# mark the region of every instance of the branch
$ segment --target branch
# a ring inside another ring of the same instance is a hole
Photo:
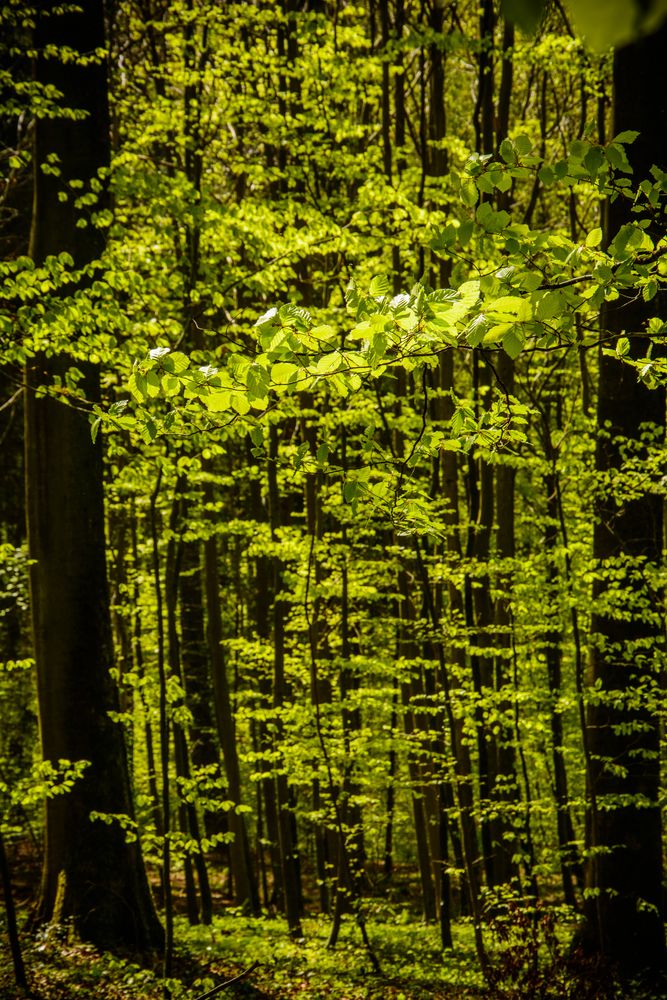
[[[537,290],[549,290],[558,289],[570,286],[580,282],[592,280],[594,276],[589,273],[556,282],[550,283],[544,283],[539,286]]]
[[[24,390],[22,385],[13,395],[0,406],[0,412],[12,406],[18,399]]]
[[[224,982],[215,987],[206,993],[196,998],[196,1000],[208,1000],[216,995],[223,990],[245,979],[257,968],[262,964],[258,961],[255,961],[249,968],[235,977]]]

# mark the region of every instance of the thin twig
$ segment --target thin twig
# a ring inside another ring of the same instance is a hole
[[[22,385],[10,398],[0,405],[0,412],[13,405],[21,395],[24,390]]]
[[[208,1000],[230,986],[235,984],[246,978],[257,968],[262,964],[258,961],[255,961],[250,967],[235,977],[224,982],[215,987],[211,990],[195,999],[196,1000]]]
[[[545,282],[538,286],[537,290],[553,290],[568,287],[583,281],[588,281],[593,280],[594,275],[590,273],[585,273],[585,274],[554,282]]]

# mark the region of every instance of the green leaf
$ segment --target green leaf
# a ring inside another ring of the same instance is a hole
[[[344,483],[343,494],[345,502],[349,503],[356,499],[359,487],[357,480],[348,480]]]
[[[535,300],[535,316],[540,321],[548,321],[558,316],[563,312],[564,306],[563,296],[557,291],[548,291],[538,294]]]
[[[509,214],[504,210],[498,211],[494,211],[488,202],[484,202],[477,208],[476,217],[480,225],[490,233],[495,233],[500,232],[508,226],[511,220]]]
[[[475,182],[472,178],[464,178],[461,183],[461,198],[465,205],[472,208],[477,204],[479,194],[477,186]]]
[[[512,326],[502,338],[502,345],[505,352],[510,358],[515,359],[521,352],[525,344],[525,340],[520,327]]]
[[[485,335],[482,342],[484,346],[492,346],[502,341],[505,336],[512,328],[513,324],[509,322],[503,322],[492,325]]]
[[[532,319],[532,308],[530,300],[527,298],[516,296],[503,296],[486,303],[486,311],[496,319],[514,319],[524,322]]]
[[[474,226],[472,220],[466,220],[459,225],[457,233],[458,239],[461,246],[466,247],[469,243],[472,237]]]
[[[651,277],[642,290],[642,298],[647,302],[652,300],[658,292],[658,282],[655,277]]]
[[[369,293],[373,298],[388,296],[391,292],[391,284],[389,278],[385,275],[378,275],[373,278],[370,284]]]
[[[584,165],[591,175],[596,176],[598,172],[605,160],[605,155],[603,149],[597,146],[593,146],[588,150],[583,159]]]
[[[599,226],[588,233],[585,239],[585,246],[589,248],[594,248],[600,246],[602,241],[602,229]]]
[[[99,431],[101,426],[102,420],[101,415],[92,420],[90,429],[91,437],[92,442],[95,443],[97,439]]]
[[[499,149],[500,155],[505,162],[511,165],[516,164],[517,160],[516,151],[514,145],[510,139],[506,138],[502,140]]]
[[[510,190],[512,183],[512,178],[509,172],[502,172],[495,181],[495,186],[499,191],[504,192]]]
[[[299,370],[297,365],[289,362],[277,362],[271,366],[271,382],[276,386],[285,387],[295,382]]]
[[[605,156],[607,160],[614,169],[621,172],[631,173],[632,171],[623,145],[612,143],[605,148]]]
[[[128,380],[128,386],[129,390],[136,401],[141,403],[148,397],[146,376],[137,371],[132,373]]]
[[[652,244],[650,239],[644,231],[636,224],[627,224],[622,226],[614,238],[611,244],[610,249],[612,256],[617,260],[623,260],[631,256],[638,251],[642,249],[652,249]]]
[[[519,154],[523,156],[529,155],[532,151],[532,142],[528,136],[524,134],[518,134],[514,140],[514,144]]]
[[[490,322],[484,314],[482,312],[470,322],[465,331],[465,336],[468,343],[471,347],[477,347],[482,341],[490,326]]]
[[[619,133],[613,138],[612,142],[624,144],[632,144],[638,137],[640,132],[632,130],[626,130]]]
[[[146,443],[149,443],[153,441],[157,435],[157,427],[155,423],[152,419],[148,418],[141,429],[141,433],[143,438]]]
[[[231,391],[224,391],[222,392],[215,392],[203,397],[203,401],[207,409],[213,412],[222,412],[226,411],[230,408],[231,398]]]
[[[247,374],[247,380],[248,396],[250,400],[257,399],[266,399],[268,392],[270,379],[268,370],[263,366],[254,362],[248,369]]]
[[[556,179],[554,169],[550,166],[545,164],[539,169],[538,174],[540,181],[546,186],[553,184]]]
[[[590,149],[590,143],[580,139],[573,139],[569,145],[569,152],[571,156],[577,159],[583,160],[583,159]]]
[[[315,374],[319,375],[330,374],[336,372],[340,369],[342,361],[342,357],[339,351],[334,351],[319,358],[313,370]]]
[[[547,0],[502,0],[501,9],[504,17],[517,25],[523,30],[530,34],[534,33],[538,26],[543,15]]]
[[[240,392],[234,392],[231,397],[231,404],[233,409],[240,415],[246,415],[250,409],[250,403],[246,395]]]
[[[290,327],[294,327],[302,331],[307,331],[312,325],[312,317],[308,310],[304,308],[291,303],[289,303],[280,307],[278,315],[282,323]]]
[[[189,366],[189,360],[187,356],[180,352],[174,352],[169,354],[164,359],[162,366],[164,370],[174,374],[178,374],[186,370]]]
[[[576,30],[592,48],[600,51],[632,42],[643,34],[656,29],[667,11],[665,0],[655,0],[651,3],[646,3],[641,0],[608,0],[601,6],[598,0],[569,0],[568,6],[572,13]]]
[[[264,430],[261,424],[256,424],[250,428],[249,434],[252,442],[258,449],[264,446]]]

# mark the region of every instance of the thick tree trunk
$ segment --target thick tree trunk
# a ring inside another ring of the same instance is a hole
[[[89,761],[85,773],[69,794],[49,799],[46,808],[46,844],[38,917],[43,921],[71,919],[79,935],[101,947],[127,946],[140,950],[162,945],[163,938],[151,898],[138,842],[128,845],[118,823],[91,822],[90,813],[134,815],[122,729],[108,715],[118,708],[117,690],[109,672],[113,659],[106,569],[101,447],[92,443],[87,415],[48,396],[38,397],[34,390],[65,376],[69,359],[41,353],[34,358],[26,372],[26,486],[33,622],[42,746],[45,761]],[[48,255],[68,251],[79,267],[98,257],[102,241],[94,228],[78,228],[71,201],[60,202],[57,193],[66,180],[76,178],[88,183],[109,161],[108,117],[105,64],[98,61],[83,65],[40,56],[36,61],[36,79],[61,91],[64,103],[87,111],[81,120],[42,117],[35,121],[35,193],[31,253],[38,263]],[[56,14],[58,4],[41,4],[35,41],[37,49],[63,45],[86,54],[104,47],[103,4],[84,0],[74,13]],[[99,399],[99,380],[95,365],[76,363],[85,376],[80,387],[85,400]],[[41,166],[53,153],[59,158],[61,177],[41,171]]]
[[[598,569],[593,594],[587,735],[591,761],[588,777],[591,796],[587,841],[585,946],[616,963],[625,973],[664,967],[666,958],[663,919],[661,822],[659,800],[659,732],[658,703],[664,645],[663,598],[651,585],[651,567],[659,565],[662,556],[663,500],[657,491],[631,497],[622,495],[623,455],[627,442],[639,443],[645,425],[653,425],[661,436],[665,428],[665,403],[663,390],[650,390],[638,380],[636,370],[601,352],[600,359],[596,469],[602,481],[596,501],[594,555]],[[614,62],[615,101],[612,133],[634,128],[641,134],[629,151],[635,185],[648,176],[653,162],[664,170],[667,117],[663,69],[667,27],[617,53]],[[632,293],[605,305],[602,328],[612,344],[621,332],[629,336],[633,356],[643,356],[647,345],[639,336],[648,317],[661,308]],[[606,236],[609,241],[623,224],[633,222],[632,202],[619,197],[607,206]],[[618,597],[610,583],[616,568],[623,567],[625,585]]]

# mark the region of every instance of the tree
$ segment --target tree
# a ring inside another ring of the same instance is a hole
[[[656,311],[664,317],[664,305],[629,289],[617,297],[603,306],[598,401],[598,434],[595,461],[601,480],[596,501],[593,551],[596,567],[591,635],[589,703],[586,734],[590,796],[587,844],[585,944],[628,971],[663,967],[666,959],[662,889],[662,842],[660,808],[660,723],[657,693],[661,686],[664,633],[663,598],[654,573],[662,560],[663,498],[652,483],[634,492],[624,475],[633,454],[642,453],[648,440],[663,441],[665,424],[665,389],[649,387],[613,353],[624,335],[631,358],[644,355],[646,322]],[[667,41],[667,27],[615,53],[613,134],[632,129],[640,133],[628,152],[635,186],[650,177],[652,166],[665,167],[664,135],[667,128],[667,107],[662,96],[660,65]],[[621,271],[623,229],[639,221],[632,200],[620,194],[607,205],[605,231]],[[647,231],[659,240],[662,236],[659,218],[653,218]],[[614,592],[613,575],[621,568],[623,585]]]
[[[574,910],[582,904],[579,863],[589,781],[587,948],[611,956],[612,894],[623,888],[630,907],[655,905],[648,882],[658,882],[655,760],[660,617],[656,500],[643,495],[644,458],[660,448],[660,413],[618,359],[639,362],[658,283],[658,175],[630,200],[629,155],[642,181],[652,157],[632,150],[632,108],[607,140],[611,55],[598,58],[576,37],[563,4],[549,4],[532,40],[505,20],[500,3],[392,2],[329,6],[292,0],[222,5],[206,0],[118,0],[113,45],[113,200],[94,173],[107,155],[81,141],[107,114],[68,117],[46,89],[36,103],[42,156],[32,271],[19,260],[3,266],[10,290],[0,302],[0,337],[12,294],[22,303],[30,361],[30,500],[43,722],[51,756],[96,761],[90,740],[115,741],[113,685],[99,682],[111,660],[104,575],[99,450],[89,448],[86,410],[107,433],[105,499],[112,514],[113,603],[126,729],[145,723],[147,741],[133,740],[132,777],[154,804],[138,811],[139,835],[157,839],[176,862],[218,865],[212,846],[233,834],[230,856],[236,904],[256,903],[253,866],[259,857],[264,901],[283,910],[298,939],[314,870],[325,912],[336,888],[331,945],[349,908],[359,917],[387,817],[389,865],[397,885],[418,864],[425,915],[440,915],[444,947],[459,905],[473,915],[479,959],[486,972],[495,960],[485,941],[486,913],[533,904],[562,867],[564,900]],[[76,639],[98,685],[99,716],[77,743],[52,734],[78,727],[52,691],[59,676],[75,691],[82,678],[47,648],[59,633],[59,657]],[[43,75],[73,104],[68,71],[94,107],[94,90],[79,81],[100,66],[92,40],[75,60],[68,27],[69,70]],[[644,889],[624,859],[633,822],[646,817]],[[83,829],[87,813],[128,813],[127,794],[80,806],[85,776],[71,794]],[[590,377],[605,302],[599,408],[602,428],[594,477],[596,376]],[[596,571],[591,689],[585,696],[582,636],[589,632],[592,570]],[[605,244],[598,209],[609,194],[613,201]],[[18,682],[6,671],[0,698],[10,703]],[[0,614],[14,585],[0,573]],[[155,756],[160,758],[162,807],[156,810]],[[80,580],[79,620],[72,615],[73,578]],[[106,366],[101,403],[93,354]],[[103,241],[95,221],[111,225],[100,266]]]
[[[44,344],[27,363],[25,384],[26,498],[31,574],[31,597],[42,750],[45,761],[87,761],[86,770],[69,795],[50,799],[46,806],[46,837],[38,920],[71,922],[82,937],[104,948],[125,945],[141,951],[161,946],[162,932],[152,902],[138,841],[127,842],[122,822],[133,823],[133,808],[122,728],[110,716],[119,706],[112,673],[113,655],[105,558],[105,535],[101,445],[92,442],[87,407],[100,396],[97,365],[79,357],[75,363],[81,377],[75,392],[66,392],[73,359]],[[85,269],[100,256],[104,239],[84,211],[78,213],[72,196],[75,188],[93,189],[110,161],[103,4],[89,0],[66,12],[47,0],[36,12],[34,85],[52,98],[55,87],[62,104],[36,119],[34,139],[34,203],[30,253],[36,264],[47,262],[52,255],[67,253],[78,273],[79,290],[85,289]]]

